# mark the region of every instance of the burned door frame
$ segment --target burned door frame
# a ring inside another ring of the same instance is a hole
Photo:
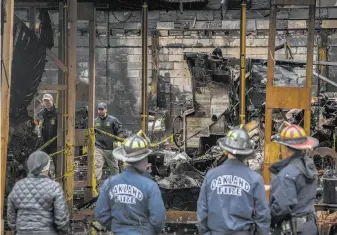
[[[312,86],[313,64],[314,37],[315,29],[315,16],[316,0],[273,0],[271,4],[269,31],[268,54],[267,84],[266,91],[265,133],[264,156],[264,178],[265,184],[270,184],[270,179],[269,166],[274,163],[280,160],[280,153],[278,144],[271,142],[272,128],[272,115],[273,109],[300,109],[304,110],[304,128],[306,133],[310,134],[311,102],[311,90]],[[276,25],[277,5],[294,5],[309,6],[308,35],[307,55],[306,74],[306,83],[305,87],[281,87],[273,86],[274,73],[275,57]]]

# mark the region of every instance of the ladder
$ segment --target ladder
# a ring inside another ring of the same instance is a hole
[[[310,134],[311,104],[311,93],[312,85],[313,63],[314,38],[315,30],[315,20],[316,0],[271,0],[271,7],[269,29],[268,56],[266,96],[265,127],[264,160],[264,181],[266,185],[270,185],[270,176],[269,169],[270,165],[280,160],[280,145],[275,143],[271,142],[272,128],[272,115],[273,109],[299,109],[304,110],[304,128],[307,134]],[[276,28],[276,23],[277,7],[286,5],[309,6],[308,31],[307,56],[306,67],[306,83],[304,87],[282,87],[273,85],[275,60],[274,62],[275,54]]]

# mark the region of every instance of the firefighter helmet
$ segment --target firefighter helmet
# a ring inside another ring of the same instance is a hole
[[[305,150],[312,149],[318,146],[319,143],[317,139],[312,137],[308,136],[303,128],[297,125],[286,123],[285,122],[285,127],[283,127],[279,134],[275,139],[274,142],[281,144],[294,149],[301,150]]]
[[[118,160],[128,163],[137,162],[147,157],[153,151],[149,149],[150,145],[150,142],[146,135],[141,131],[136,134],[137,135],[132,135],[125,140],[121,147],[116,148],[113,152],[113,156]]]
[[[229,131],[225,137],[218,140],[218,144],[220,148],[236,156],[236,155],[240,156],[249,157],[253,155],[254,154],[254,150],[252,149],[249,136],[247,132],[243,127],[243,125],[236,127]]]

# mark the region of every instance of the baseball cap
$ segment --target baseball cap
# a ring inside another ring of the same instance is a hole
[[[44,94],[42,101],[43,100],[53,100],[53,99],[52,95],[48,94]]]
[[[103,102],[102,102],[98,104],[98,109],[107,109],[107,104]]]

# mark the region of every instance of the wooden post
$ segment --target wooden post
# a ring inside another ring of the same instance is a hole
[[[152,42],[151,46],[152,52],[152,74],[151,93],[152,94],[151,96],[152,100],[151,105],[152,107],[156,107],[157,105],[157,91],[158,87],[159,67],[159,49],[160,51],[159,44],[159,33],[158,31],[154,31],[152,35]]]
[[[309,19],[308,23],[307,48],[306,79],[306,87],[311,91],[312,87],[313,65],[314,44],[315,32],[315,20],[316,4],[311,4],[309,7]],[[310,135],[311,113],[311,105],[310,105],[304,109],[304,129],[308,135]],[[311,92],[309,94],[309,100],[311,103]]]
[[[89,95],[88,118],[88,122],[89,134],[93,133],[92,131],[94,127],[94,123],[95,101],[95,86],[96,82],[95,77],[95,49],[96,29],[95,25],[96,17],[95,11],[96,12],[95,8],[92,6],[93,13],[89,20]],[[88,148],[87,167],[87,186],[89,187],[86,189],[91,191],[91,193],[87,193],[88,197],[89,198],[85,198],[85,201],[89,201],[91,199],[90,196],[97,196],[95,192],[96,184],[95,174],[93,174],[93,168],[95,165],[93,153],[94,149],[94,145],[92,136],[89,136]]]
[[[240,84],[240,124],[245,124],[246,120],[246,114],[245,116],[246,110],[246,80],[246,33],[247,35],[246,28],[247,24],[246,15],[246,0],[242,0],[241,7],[241,21],[240,42],[240,75],[241,79]]]
[[[1,196],[0,201],[0,233],[3,234],[4,230],[4,222],[3,218],[4,206],[5,186],[6,178],[7,151],[8,145],[9,123],[9,108],[10,100],[11,78],[12,65],[13,51],[13,32],[14,10],[14,0],[7,0],[5,5],[6,19],[5,17],[6,23],[4,24],[3,35],[1,35],[2,51],[2,57],[3,63],[1,67],[2,68],[1,73],[1,120],[0,124],[1,134],[1,148],[0,153],[1,165],[0,170],[1,180],[0,191]]]
[[[75,131],[75,119],[76,97],[76,63],[77,31],[77,0],[68,0],[68,14],[70,29],[68,35],[69,50],[68,51],[68,76],[68,95],[67,99],[68,103],[67,124],[67,143],[65,157],[65,190],[67,201],[69,213],[72,218],[73,200],[73,183],[74,161],[74,153]]]
[[[67,10],[66,5],[62,1],[59,5],[59,31],[60,33],[59,37],[58,54],[59,60],[66,64],[67,46],[67,26]],[[66,91],[62,90],[58,90],[58,101],[57,132],[57,146],[58,146],[57,150],[60,151],[66,146],[64,141],[65,139],[65,121],[64,114],[66,113],[65,108],[65,95]],[[58,153],[57,163],[58,169],[55,169],[56,173],[56,178],[59,178],[64,175],[64,153]],[[59,68],[58,73],[58,85],[61,85],[65,86],[65,81],[66,75],[64,71]],[[63,185],[63,178],[58,181]]]
[[[311,79],[312,79],[314,35],[315,17],[315,8],[316,0],[292,0],[292,5],[298,5],[305,4],[309,6],[308,36],[306,78],[306,87],[286,87],[274,86],[273,82],[274,78],[275,54],[276,20],[277,10],[277,5],[283,5],[291,0],[273,0],[271,6],[269,26],[268,58],[266,93],[265,129],[264,158],[264,183],[268,185],[270,184],[270,176],[269,169],[270,165],[280,160],[280,145],[271,141],[272,127],[272,117],[273,109],[303,109],[305,113],[304,120],[304,128],[308,134],[310,133],[311,93],[312,86]],[[269,196],[269,190],[266,195]]]
[[[148,50],[148,7],[147,0],[145,0],[143,5],[142,12],[142,103],[141,101],[142,109],[142,129],[143,133],[147,134],[148,132],[148,104],[147,93],[147,89],[148,83],[147,85],[148,77],[147,71],[148,63],[148,54],[147,56]]]

